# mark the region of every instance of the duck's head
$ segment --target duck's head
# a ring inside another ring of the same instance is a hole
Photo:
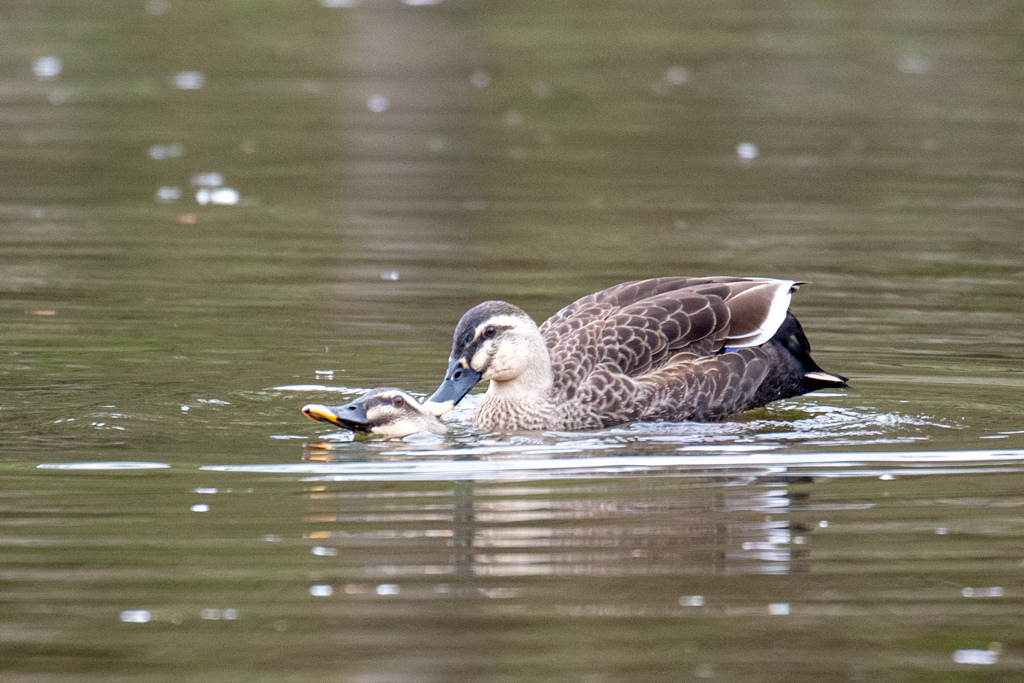
[[[502,301],[487,301],[472,308],[463,315],[456,328],[449,363],[444,381],[423,406],[434,415],[442,415],[452,408],[481,380],[491,380],[495,382],[512,382],[525,374],[536,361],[537,354],[544,354],[544,362],[551,363],[546,357],[546,349],[536,324],[522,309]]]
[[[397,388],[383,387],[368,392],[356,400],[344,405],[331,407],[317,404],[310,404],[303,407],[302,412],[311,419],[330,423],[351,431],[390,437],[401,437],[418,432],[445,433],[448,428],[435,415],[424,408],[413,396]]]

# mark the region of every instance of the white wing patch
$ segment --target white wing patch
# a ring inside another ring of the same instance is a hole
[[[761,324],[755,331],[739,337],[727,337],[726,347],[737,348],[758,346],[770,340],[784,321],[789,308],[793,292],[797,285],[796,281],[782,280],[766,281],[765,286],[773,286],[774,290],[768,312]],[[738,294],[737,298],[747,295],[752,295],[754,290]]]

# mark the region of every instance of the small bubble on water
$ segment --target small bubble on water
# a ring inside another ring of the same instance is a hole
[[[745,142],[738,145],[736,151],[738,157],[744,161],[751,161],[757,158],[759,154],[758,146],[748,142]]]
[[[504,113],[503,120],[506,126],[513,127],[522,125],[524,119],[522,114],[519,111],[511,110]]]
[[[714,667],[710,664],[701,664],[695,668],[693,673],[696,678],[714,678]]]
[[[931,70],[931,66],[928,61],[920,57],[912,55],[900,57],[898,68],[903,74],[924,74]]]
[[[378,595],[385,596],[396,595],[400,593],[400,587],[396,584],[381,584],[376,587],[376,592]]]
[[[473,86],[477,88],[485,88],[490,85],[491,79],[489,74],[485,71],[481,70],[477,70],[470,76],[470,81]]]
[[[311,596],[318,597],[324,597],[331,596],[333,592],[333,586],[322,584],[310,586],[309,592]]]
[[[790,615],[790,607],[789,603],[771,603],[768,607],[768,611],[770,615]]]
[[[386,96],[379,94],[375,94],[368,99],[367,106],[369,110],[375,113],[383,113],[389,108],[390,104],[389,100]]]
[[[391,281],[398,281],[400,278],[398,271],[388,271],[384,272],[380,276],[382,280]]]
[[[203,88],[205,82],[205,78],[204,74],[198,71],[183,71],[175,74],[170,79],[171,85],[175,88],[183,90],[197,90]]]
[[[207,504],[193,504],[190,508],[191,511],[196,512],[207,512],[210,510],[210,506]]]
[[[201,618],[205,620],[236,620],[238,617],[238,610],[231,608],[222,609],[216,608],[203,608],[200,612]]]
[[[689,75],[688,74],[687,69],[681,66],[672,66],[667,69],[664,76],[667,83],[671,85],[682,85],[687,83]]]
[[[947,535],[948,533],[948,528],[944,527],[937,527],[935,530],[935,534],[940,535]]]
[[[891,481],[895,479],[895,476],[887,473],[888,474],[883,474],[879,476],[879,479],[883,481]]]
[[[125,610],[120,613],[120,620],[125,623],[148,623],[152,618],[149,610],[141,609],[131,609],[129,610]]]
[[[334,370],[315,370],[315,375],[317,379],[334,379]]]
[[[262,537],[262,540],[265,542],[275,543],[281,541],[281,537],[277,535],[273,534],[267,534]]]
[[[181,407],[181,411],[184,412],[188,412],[190,408],[189,407],[188,405],[182,405]]]
[[[235,205],[239,203],[240,199],[240,195],[237,190],[230,188],[218,188],[216,189],[202,188],[196,192],[196,201],[201,205],[213,204],[216,205]]]
[[[336,548],[320,546],[314,546],[311,551],[313,555],[318,556],[332,557],[337,555],[338,553]]]
[[[818,526],[821,528],[828,528],[829,524],[830,523],[826,520],[823,520],[819,521]]]
[[[181,198],[182,192],[178,187],[165,186],[159,188],[156,193],[156,200],[162,202],[168,202],[175,201]]]
[[[218,187],[223,184],[223,175],[218,172],[204,172],[193,174],[190,179],[190,182],[193,187],[205,187],[209,188]]]
[[[43,56],[34,60],[32,68],[33,72],[37,79],[46,80],[57,77],[62,71],[63,66],[60,58],[53,56]]]
[[[212,494],[216,494],[218,491],[218,489],[214,487],[198,487],[193,490],[194,493],[199,494],[205,494],[207,495]]]
[[[993,665],[997,663],[998,659],[998,653],[993,650],[971,649],[956,650],[953,654],[953,661],[960,664],[979,665]]]
[[[183,152],[183,146],[179,144],[170,144],[166,145],[154,145],[149,148],[148,154],[151,159],[158,160],[169,158],[176,158],[182,156]]]
[[[690,595],[686,596],[679,597],[679,602],[680,606],[689,607],[700,607],[705,605],[705,599],[703,595]]]

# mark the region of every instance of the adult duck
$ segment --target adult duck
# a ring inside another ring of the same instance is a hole
[[[395,438],[419,432],[442,434],[447,433],[447,426],[432,413],[427,411],[415,398],[406,392],[392,387],[382,387],[370,391],[348,404],[337,406],[310,404],[303,407],[302,412],[311,419],[330,423],[355,432]]]
[[[713,421],[778,400],[825,388],[846,388],[846,378],[822,370],[810,356],[810,346],[797,319],[789,312],[790,300],[800,283],[779,279],[720,277],[666,277],[623,283],[581,298],[556,313],[539,327],[522,309],[502,301],[486,301],[465,312],[456,328],[446,378],[423,407],[437,416],[453,408],[481,379],[491,382],[472,419],[475,426],[498,431],[594,429],[638,421]]]

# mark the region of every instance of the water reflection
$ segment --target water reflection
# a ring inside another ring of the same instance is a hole
[[[817,522],[808,517],[810,495],[805,482],[792,490],[782,483],[760,491],[758,486],[734,488],[733,482],[718,481],[713,494],[696,487],[692,496],[660,499],[649,490],[611,497],[617,487],[606,484],[553,488],[461,485],[457,488],[405,496],[382,492],[354,495],[338,485],[319,485],[309,490],[310,510],[303,522],[315,528],[304,535],[316,545],[312,554],[351,563],[355,551],[375,548],[378,555],[390,557],[386,564],[361,564],[358,569],[368,577],[467,576],[510,577],[572,575],[783,574],[808,571]],[[408,553],[408,561],[396,565],[395,554],[399,557]],[[746,513],[768,513],[756,520]]]
[[[346,564],[359,557],[359,571],[369,577],[484,576],[496,577],[567,576],[798,574],[812,571],[816,536],[830,533],[829,514],[870,510],[875,503],[842,502],[814,497],[821,484],[834,476],[880,478],[879,470],[868,465],[885,463],[900,476],[935,475],[1003,464],[1001,471],[1024,471],[1022,451],[980,451],[969,453],[740,454],[707,456],[574,458],[506,461],[397,462],[205,467],[207,471],[312,474],[313,485],[305,493],[310,506],[303,518],[305,538],[314,543],[312,554]],[[449,488],[399,491],[353,490],[359,481],[431,481],[478,479]],[[368,549],[389,558],[387,564],[374,563]],[[554,487],[545,483],[566,476],[568,483]],[[504,479],[520,480],[517,484],[479,483]],[[883,470],[883,480],[897,479]]]

